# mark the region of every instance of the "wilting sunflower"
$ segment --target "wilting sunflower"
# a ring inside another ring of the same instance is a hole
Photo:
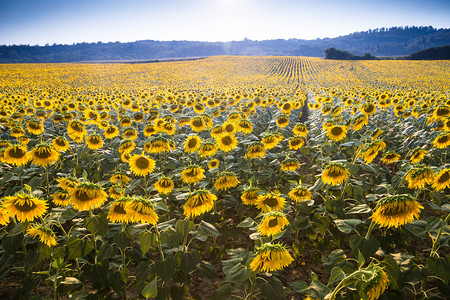
[[[156,224],[159,218],[154,210],[153,204],[150,199],[139,197],[131,197],[127,198],[128,202],[125,207],[125,209],[129,216],[129,220],[132,222],[137,222],[151,224]]]
[[[214,206],[214,201],[217,200],[217,196],[204,189],[200,189],[202,190],[197,190],[189,194],[187,198],[186,202],[184,206],[184,215],[189,218],[201,215],[206,212],[212,210]]]
[[[125,185],[129,182],[130,178],[128,176],[121,172],[117,172],[110,178],[110,182],[116,184]]]
[[[65,191],[69,192],[79,184],[79,180],[73,177],[63,177],[58,179],[57,178],[58,184],[58,186]]]
[[[393,163],[397,161],[401,158],[401,155],[394,152],[388,152],[382,157],[381,162],[385,164],[389,164]]]
[[[173,146],[171,141],[161,136],[154,136],[147,141],[144,146],[144,151],[148,152],[149,153],[160,153],[169,152],[173,150]]]
[[[70,192],[70,199],[72,206],[76,209],[80,211],[87,210],[94,208],[100,207],[103,203],[107,201],[107,195],[105,191],[97,184],[87,182],[81,183],[74,188]]]
[[[265,146],[267,149],[271,149],[275,147],[278,143],[280,141],[275,134],[268,134],[263,137],[262,142]]]
[[[285,203],[285,199],[279,196],[278,193],[267,193],[269,194],[262,195],[258,195],[258,197],[256,200],[256,204],[257,208],[261,210],[263,213],[267,213],[271,211],[282,211],[284,208]]]
[[[191,124],[190,123],[190,117],[186,116],[182,116],[178,119],[178,123],[180,127],[187,125]]]
[[[416,164],[420,162],[425,156],[427,153],[427,151],[419,148],[414,150],[410,159],[410,161],[412,164]]]
[[[26,127],[29,132],[33,134],[38,135],[42,134],[44,131],[44,125],[39,121],[35,120],[31,120],[26,123]]]
[[[348,130],[346,126],[335,125],[333,126],[328,127],[327,132],[327,136],[334,141],[338,141],[342,140],[346,137],[347,133],[347,129]]]
[[[236,148],[238,143],[237,139],[232,135],[226,134],[224,134],[216,139],[216,141],[218,148],[224,152],[229,152]]]
[[[6,163],[17,166],[22,166],[26,164],[30,160],[30,156],[27,151],[25,147],[18,145],[12,145],[14,146],[10,146],[4,150],[3,155],[3,159]]]
[[[371,262],[369,266],[363,270],[367,271],[364,274],[368,273],[370,277],[364,275],[364,279],[362,280],[363,284],[363,288],[367,293],[367,300],[375,300],[379,298],[383,293],[389,285],[389,279],[387,275],[381,266],[372,262]]]
[[[435,179],[433,183],[433,188],[437,190],[442,190],[446,188],[450,188],[450,169],[448,168],[444,168],[446,169],[442,169],[435,177]]]
[[[235,187],[239,184],[239,180],[237,178],[236,174],[232,172],[221,172],[215,182],[214,187],[215,187],[217,191],[223,190],[227,190],[231,188]]]
[[[251,134],[253,130],[253,129],[252,125],[250,121],[246,119],[242,119],[244,120],[240,120],[237,124],[237,131],[240,132],[247,134]]]
[[[277,118],[276,123],[278,127],[283,128],[289,125],[289,119],[286,115],[282,115]]]
[[[299,185],[296,187],[288,193],[289,197],[295,201],[298,202],[307,201],[313,198],[311,194],[306,187],[302,186],[303,185]]]
[[[284,171],[294,171],[296,170],[300,167],[300,163],[297,159],[293,158],[286,158],[281,164],[281,169]]]
[[[262,219],[261,223],[258,227],[258,231],[264,236],[272,236],[282,231],[285,226],[289,225],[289,222],[285,216],[282,212],[270,212],[266,214],[265,214],[263,219]]]
[[[204,169],[203,169],[196,165],[190,165],[184,169],[181,174],[181,178],[183,182],[188,184],[192,183],[196,183],[200,181],[204,178]]]
[[[219,167],[219,161],[216,159],[212,159],[212,160],[208,162],[208,167],[211,171],[211,169],[215,169]]]
[[[206,128],[206,124],[203,118],[199,116],[195,117],[190,121],[190,123],[191,129],[196,132],[200,132],[204,130]]]
[[[416,169],[409,170],[404,179],[408,182],[408,188],[415,189],[421,189],[425,187],[425,184],[433,184],[435,180],[435,177],[433,172],[430,167],[426,167],[421,166]]]
[[[283,245],[278,243],[276,244],[267,243],[262,246],[257,248],[256,256],[250,264],[250,268],[255,272],[260,272],[262,271],[267,272],[274,271],[282,269],[290,264],[293,260],[293,259],[287,250]]]
[[[18,193],[13,196],[6,196],[4,199],[3,206],[10,217],[16,217],[17,220],[21,222],[29,221],[33,221],[35,218],[43,216],[47,210],[48,205],[46,201],[32,196],[27,194],[22,193]]]
[[[241,196],[241,199],[244,204],[249,205],[256,205],[259,194],[258,194],[260,190],[259,188],[250,186],[251,187],[247,188]]]
[[[445,119],[450,116],[450,106],[443,105],[439,105],[439,106],[435,108],[433,115],[436,120],[441,120],[441,121]]]
[[[119,131],[117,127],[112,125],[111,125],[106,128],[103,134],[107,139],[112,139],[117,136],[119,135]]]
[[[154,187],[156,191],[161,194],[168,194],[172,191],[174,187],[174,183],[173,180],[168,177],[164,176],[163,175],[154,185]]]
[[[32,224],[25,232],[33,238],[39,237],[39,241],[44,244],[45,244],[49,247],[55,246],[57,245],[56,236],[54,232],[47,226],[43,224]]]
[[[11,136],[18,138],[24,135],[25,133],[25,131],[19,126],[15,126],[11,128],[11,133],[10,131]]]
[[[129,127],[125,129],[122,135],[123,140],[124,139],[135,140],[137,137],[137,132],[134,128],[130,127]]]
[[[414,220],[414,218],[419,218],[420,212],[424,207],[418,202],[410,195],[404,194],[400,195],[387,196],[379,200],[372,216],[372,220],[381,227],[387,226],[388,227],[398,227]]]
[[[192,136],[189,136],[186,140],[184,144],[184,151],[188,153],[192,153],[199,149],[201,145],[201,138],[196,135]]]
[[[348,171],[342,164],[338,163],[330,163],[324,170],[322,173],[321,178],[324,183],[335,186],[336,185],[343,183],[348,177],[349,173]]]
[[[84,126],[80,121],[76,120],[73,120],[68,123],[68,125],[67,130],[70,137],[75,140],[77,138],[83,137],[87,134],[86,130]]]
[[[306,137],[309,131],[308,130],[305,124],[301,123],[298,123],[293,129],[294,136],[295,135],[302,137]]]
[[[57,137],[52,141],[52,145],[54,148],[55,149],[60,152],[63,152],[69,149],[70,146],[68,141],[63,137]]]
[[[46,167],[52,164],[58,160],[60,156],[60,153],[54,149],[51,145],[47,144],[38,144],[30,153],[33,164],[38,165],[45,167]]]
[[[89,148],[93,150],[99,149],[103,147],[103,141],[99,134],[95,134],[88,136],[86,139],[86,143],[88,147]]]
[[[125,189],[120,185],[113,185],[108,191],[109,197],[113,199],[117,199],[121,198],[125,196]]]
[[[383,132],[383,130],[382,130],[378,128],[379,129],[377,129],[373,132],[371,136],[371,140],[374,140],[378,138]]]
[[[129,140],[125,140],[121,142],[118,149],[119,153],[123,154],[124,153],[129,153],[133,151],[135,149],[136,145],[133,141]]]
[[[368,117],[365,115],[359,115],[361,116],[357,116],[354,120],[353,118],[352,124],[353,130],[357,131],[361,129],[363,126],[368,124]]]
[[[255,142],[251,144],[244,157],[245,159],[250,158],[248,159],[261,158],[266,154],[266,148],[263,143],[259,142]]]
[[[304,141],[302,137],[298,136],[294,136],[289,139],[289,149],[294,150],[296,150],[302,147],[304,143]]]
[[[433,146],[439,149],[442,149],[447,147],[450,146],[450,132],[445,132],[447,133],[442,133],[436,137],[434,141],[433,142]]]
[[[112,203],[109,211],[107,216],[111,223],[126,223],[130,222],[130,217],[127,213],[126,208],[128,201],[134,198],[128,197],[122,197],[112,202]]]
[[[224,132],[222,125],[218,125],[216,126],[212,129],[210,133],[212,137],[216,139],[220,137]]]
[[[142,154],[140,155],[132,155],[128,162],[130,166],[130,171],[131,169],[132,173],[138,176],[145,176],[153,172],[154,169],[156,164],[154,160]]]
[[[378,154],[380,150],[384,149],[386,146],[385,142],[377,139],[366,145],[364,147],[360,152],[359,150],[359,157],[363,158],[364,160],[367,164],[372,162]]]
[[[52,201],[55,205],[64,207],[69,205],[70,203],[70,195],[66,192],[58,192],[53,194],[52,195]]]

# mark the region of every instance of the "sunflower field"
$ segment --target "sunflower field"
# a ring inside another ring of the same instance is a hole
[[[450,217],[450,105],[450,61],[330,61],[317,58],[220,56],[198,60],[144,64],[0,64],[0,299],[320,299],[446,299],[450,293],[449,221]]]

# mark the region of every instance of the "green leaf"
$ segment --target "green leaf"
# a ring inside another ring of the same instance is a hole
[[[298,293],[303,293],[309,288],[307,284],[303,281],[296,281],[294,282],[290,282],[288,283],[293,290]]]
[[[176,231],[180,236],[182,239],[193,229],[194,225],[194,223],[190,220],[184,219],[186,220],[178,220],[175,226]]]
[[[450,257],[446,256],[448,257],[429,257],[427,260],[427,266],[429,270],[437,275],[446,282],[450,282]]]
[[[197,229],[198,233],[204,236],[219,236],[221,235],[219,231],[211,224],[202,220],[200,224]]]
[[[143,255],[145,255],[153,245],[155,245],[157,241],[157,235],[151,232],[145,231],[140,234],[139,239],[140,247]]]
[[[331,288],[332,284],[338,281],[340,281],[346,277],[345,273],[342,269],[338,267],[334,267],[331,272],[329,280],[327,286]]]
[[[237,227],[244,228],[249,228],[255,226],[255,224],[256,224],[252,218],[248,217],[240,223]]]
[[[76,237],[71,237],[73,238],[69,239],[66,245],[66,249],[68,249],[68,259],[73,259],[82,257],[90,253],[93,249],[94,248],[92,242],[87,240],[82,240]]]
[[[261,290],[262,294],[266,299],[275,300],[283,300],[286,298],[285,297],[282,283],[277,277],[273,276],[269,278],[269,280],[264,282],[261,286]]]
[[[155,261],[154,266],[155,273],[166,282],[170,282],[172,276],[175,272],[175,269],[177,265],[176,259],[172,256],[170,258],[169,256],[166,260],[160,261]]]
[[[120,231],[113,236],[113,241],[122,251],[131,243],[132,239],[129,237],[128,236],[126,232]]]
[[[211,296],[210,299],[224,300],[228,300],[233,298],[231,296],[232,294],[232,285],[229,283],[225,282],[225,283],[219,286],[214,292]]]
[[[385,256],[385,257],[381,263],[390,280],[390,285],[394,288],[398,287],[397,286],[397,280],[400,276],[401,272],[399,266],[393,257],[389,254]]]
[[[164,202],[160,202],[162,201],[158,202],[155,205],[155,209],[158,210],[164,211],[166,212],[170,212],[170,208],[169,210],[166,205],[165,206]]]
[[[88,218],[86,221],[86,227],[90,232],[94,234],[98,234],[104,236],[106,235],[108,228],[108,221],[105,215],[101,214]]]
[[[371,212],[371,211],[370,207],[366,204],[361,204],[354,207],[348,211],[347,210],[347,214],[360,214],[367,213]]]
[[[358,250],[361,252],[364,257],[366,261],[379,249],[380,244],[377,239],[373,238],[368,239],[364,237],[360,237],[359,235],[355,235],[351,236],[349,244],[356,256],[358,254]]]
[[[347,261],[346,256],[343,250],[341,249],[337,249],[332,252],[326,257],[322,257],[322,261],[324,266],[326,270],[329,270],[336,266],[341,266],[341,267],[345,265]]]
[[[143,288],[141,292],[141,295],[147,299],[156,297],[158,291],[157,290],[157,277],[155,277],[153,281],[152,281]]]
[[[197,272],[199,276],[199,277],[209,279],[215,279],[217,278],[217,274],[216,270],[212,264],[208,262],[204,261],[201,261],[197,266]]]
[[[351,233],[354,229],[356,232],[356,226],[362,223],[362,221],[358,219],[340,219],[342,220],[337,219],[339,220],[334,220],[339,230],[344,233],[347,234]]]
[[[65,209],[61,214],[59,218],[59,222],[62,224],[64,224],[66,221],[71,220],[76,217],[76,213],[71,209]]]
[[[427,227],[428,226],[426,221],[424,220],[415,220],[413,221],[408,223],[403,226],[404,228],[416,238],[424,238],[428,235],[426,235]]]
[[[172,227],[168,227],[161,235],[161,242],[166,244],[172,247],[174,247],[178,246],[180,242],[180,238],[178,234],[174,228]]]
[[[432,232],[437,233],[442,227],[442,229],[448,227],[447,222],[439,218],[432,216],[428,218],[427,217],[426,223],[427,221],[427,230],[430,232]]]
[[[6,252],[10,254],[15,254],[20,247],[22,243],[24,236],[23,234],[16,234],[18,235],[8,236],[4,236],[1,240],[1,245]]]
[[[137,265],[136,270],[136,280],[135,285],[138,287],[144,284],[147,280],[151,273],[151,268],[148,263],[149,262],[143,261],[142,261]]]
[[[311,298],[316,299],[324,299],[326,295],[328,295],[331,291],[332,290],[320,282],[316,280],[313,280],[309,288],[307,293]]]
[[[181,259],[180,266],[181,270],[187,275],[191,272],[195,270],[197,265],[200,261],[201,257],[200,253],[197,251],[194,251],[190,252],[184,253]]]
[[[121,278],[123,282],[124,283],[126,284],[128,280],[130,271],[129,270],[128,268],[122,268],[120,271]]]

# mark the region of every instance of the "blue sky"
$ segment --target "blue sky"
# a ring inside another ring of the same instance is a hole
[[[255,40],[286,38],[310,39],[339,36],[354,32],[383,27],[400,26],[431,26],[439,28],[450,28],[450,0],[409,1],[367,0],[322,0],[316,1],[292,0],[98,0],[0,0],[0,44],[21,44],[40,45],[56,43],[69,44],[80,42],[110,42],[119,41],[124,42],[149,39],[156,40],[176,40],[221,41],[241,40],[246,37]]]

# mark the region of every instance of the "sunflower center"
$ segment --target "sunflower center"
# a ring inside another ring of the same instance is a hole
[[[268,225],[268,227],[276,227],[278,224],[277,218],[272,218],[274,219],[269,220]]]
[[[270,196],[268,197],[266,197],[265,201],[264,199],[264,204],[270,207],[274,207],[278,205],[278,201],[276,197]]]
[[[77,200],[85,202],[87,201],[91,201],[92,199],[87,192],[82,190],[79,190],[75,192],[75,193]]]
[[[97,137],[93,137],[90,139],[90,143],[93,144],[99,144],[100,143],[100,139]]]
[[[203,125],[203,121],[200,119],[195,119],[192,124],[196,127],[202,127]]]
[[[437,116],[445,116],[449,114],[450,112],[450,110],[447,108],[438,108],[436,112]]]
[[[448,181],[450,178],[450,172],[444,172],[446,173],[442,174],[438,180],[439,183],[443,183]]]
[[[66,144],[66,142],[65,141],[61,139],[62,140],[59,139],[54,142],[59,146],[65,146]]]
[[[188,143],[188,147],[190,148],[194,148],[197,144],[197,140],[193,138],[194,139],[190,139]]]
[[[124,206],[123,204],[119,204],[115,206],[113,212],[114,210],[114,213],[125,215],[126,213],[125,208],[124,210]]]
[[[30,124],[29,122],[29,127],[34,130],[42,129],[41,128],[41,124],[33,122],[31,122]]]
[[[17,147],[13,148],[13,149],[9,151],[9,155],[14,158],[19,159],[17,158],[21,158],[25,156],[25,152],[20,148]]]
[[[230,136],[226,136],[222,138],[222,143],[226,146],[228,146],[232,144],[233,142],[232,138]]]
[[[144,157],[139,157],[136,161],[136,166],[140,169],[145,169],[149,167],[150,163],[148,159]]]
[[[26,199],[21,206],[17,201],[14,205],[16,209],[22,212],[29,212],[34,210],[37,206],[33,201]]]
[[[205,201],[203,197],[204,196],[198,195],[200,196],[197,196],[195,201],[194,202],[192,206],[193,208],[201,206],[205,203]]]
[[[300,144],[301,142],[301,140],[297,139],[295,139],[291,141],[291,144],[292,146],[296,146]]]
[[[45,148],[41,149],[39,149],[39,150],[35,152],[35,156],[41,159],[45,159],[49,158],[52,154],[52,153],[51,149]]]
[[[230,132],[232,132],[234,130],[234,126],[230,124],[227,124],[225,127],[225,131]]]
[[[115,132],[116,131],[115,128],[109,128],[105,131],[110,134],[111,134]]]
[[[280,118],[279,120],[278,118],[278,123],[281,124],[283,124],[287,122],[288,121],[287,118]]]
[[[437,141],[439,143],[446,143],[448,141],[449,137],[448,135],[444,135],[444,136],[439,137]]]
[[[340,127],[333,127],[331,131],[332,134],[336,136],[338,136],[343,133],[343,129]]]

